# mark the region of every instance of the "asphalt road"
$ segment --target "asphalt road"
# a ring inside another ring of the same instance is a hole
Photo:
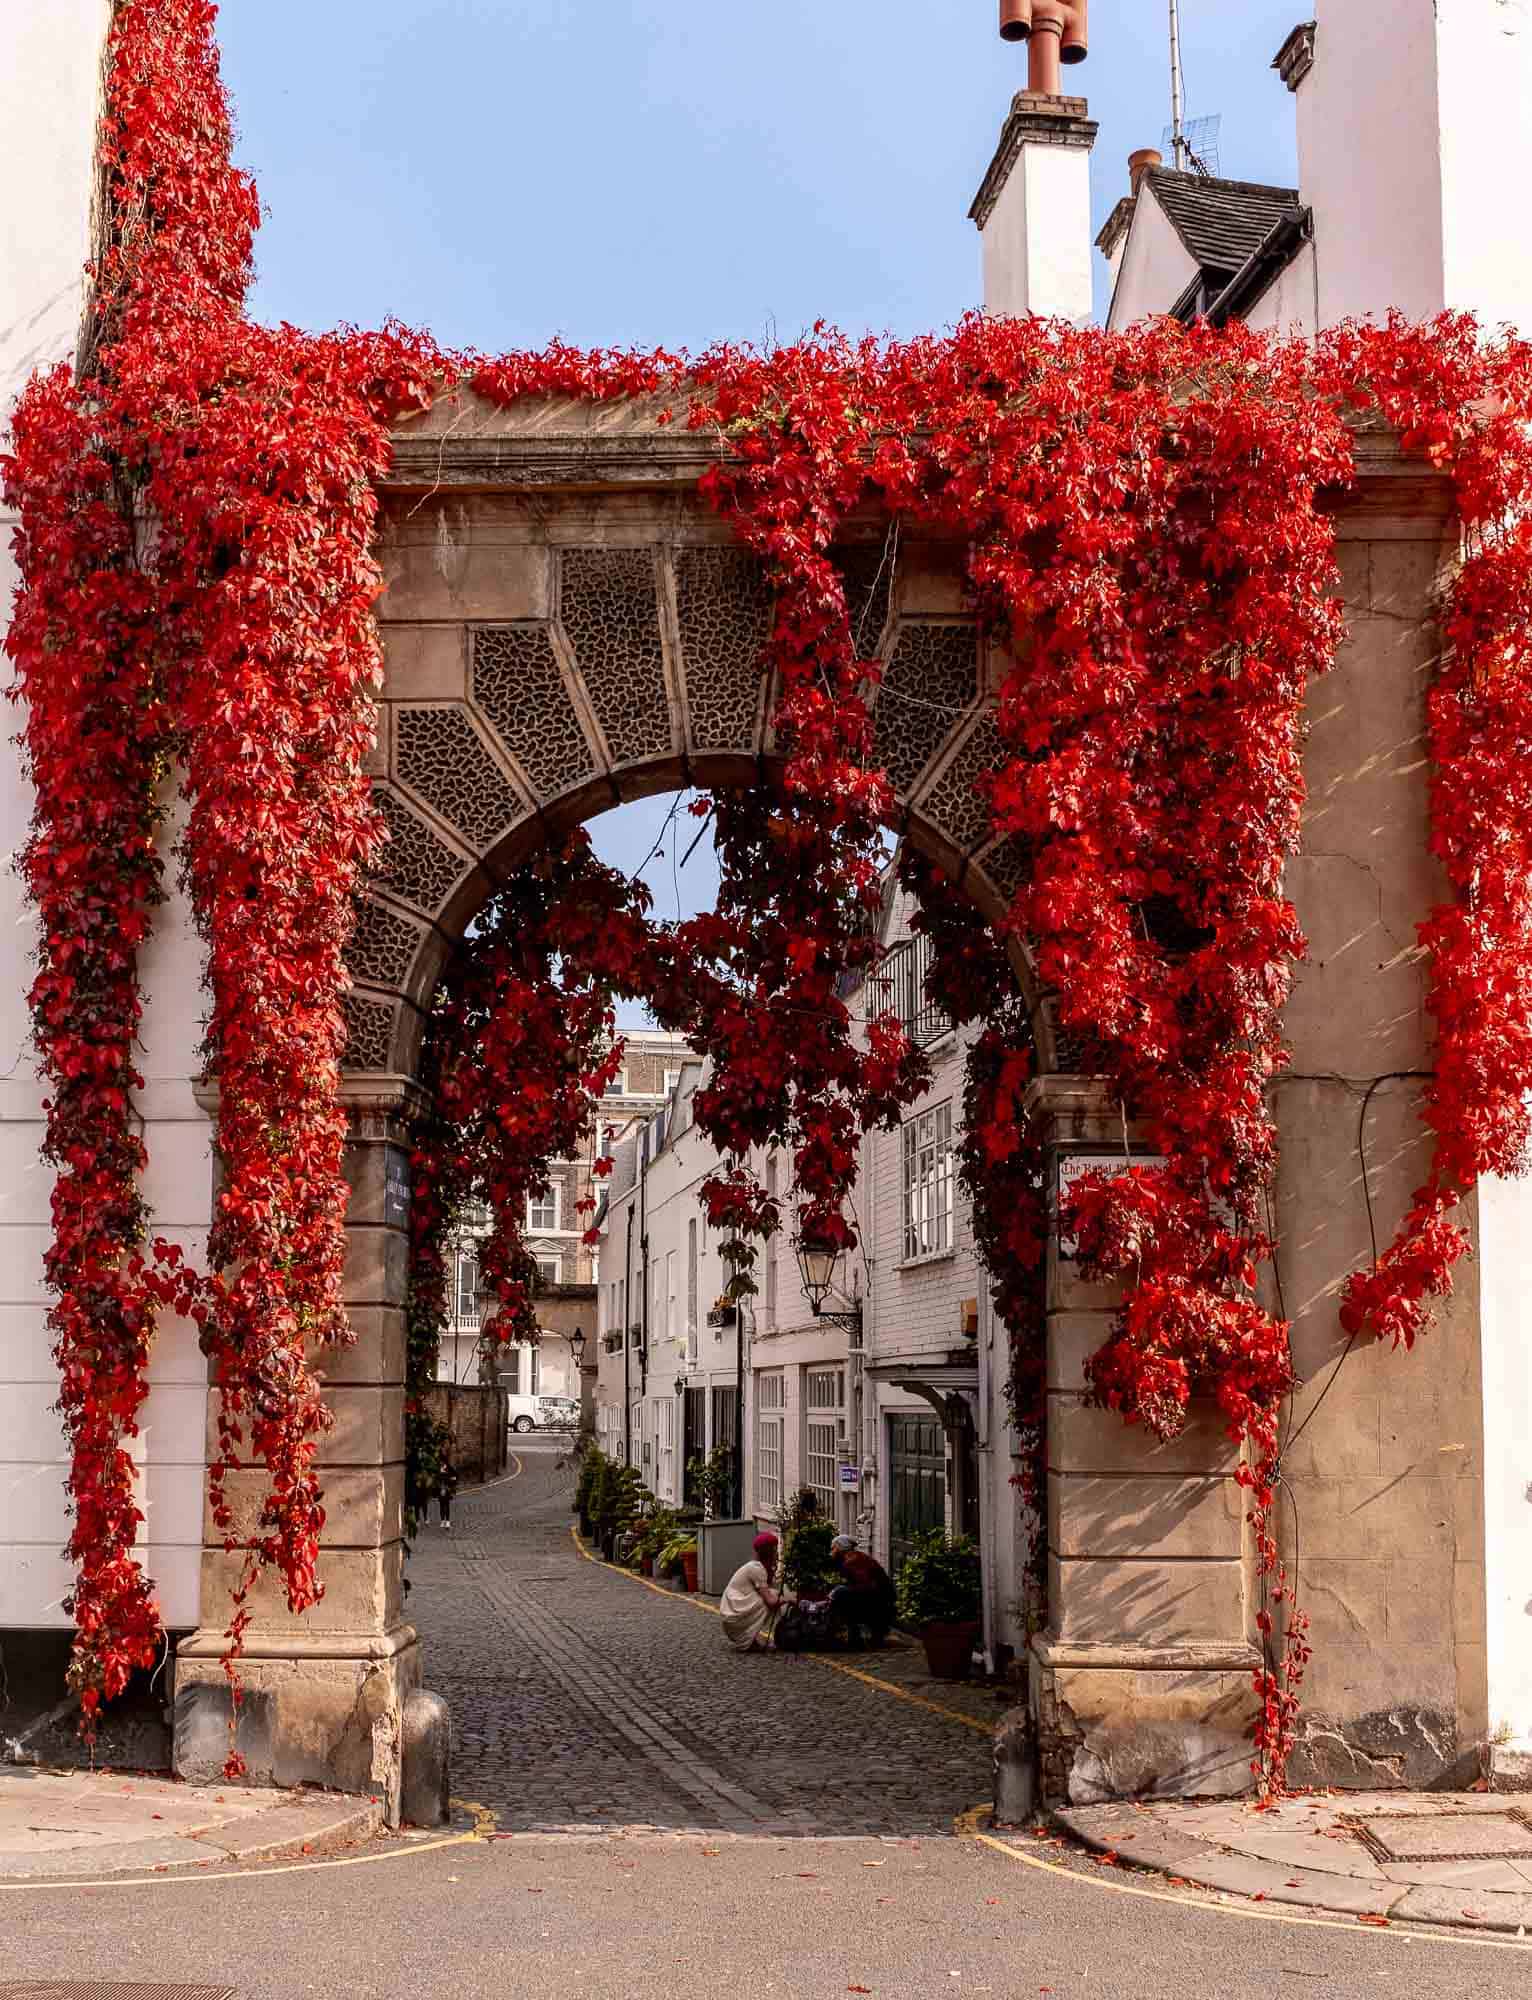
[[[181,1882],[0,1895],[0,1979],[229,1984],[243,2000],[477,2000],[477,1995],[534,1994],[545,2000],[684,2000],[730,1994],[821,2000],[859,1991],[893,2000],[984,1994],[1019,2000],[1050,1994],[1061,2000],[1285,2000],[1285,1996],[1407,1994],[1414,2000],[1532,1994],[1532,1954],[1521,1948],[1188,1906],[1169,1898],[1129,1895],[1100,1880],[1044,1873],[984,1844],[948,1836],[920,1842],[534,1835],[436,1848],[378,1861]]]
[[[908,1705],[830,1673],[738,1679],[779,1663],[725,1660],[710,1620],[577,1559],[569,1547],[559,1487],[544,1446],[521,1453],[525,1481],[460,1500],[455,1531],[422,1551],[416,1605],[428,1639],[427,1680],[455,1679],[463,1703],[458,1792],[494,1791],[495,1834],[426,1834],[343,1857],[195,1878],[0,1891],[0,1996],[16,1981],[82,1982],[105,2000],[131,1986],[233,1988],[240,2000],[469,2000],[512,1993],[542,2000],[687,2000],[731,1994],[821,2000],[854,1992],[896,2000],[983,1994],[1006,2000],[1254,2000],[1405,1993],[1413,2000],[1532,1995],[1532,1946],[1297,1916],[1192,1897],[1044,1842],[954,1832],[949,1804],[972,1786],[972,1745],[954,1725],[950,1749],[932,1739],[933,1783],[914,1803],[901,1764],[914,1749]],[[597,1805],[636,1812],[646,1830],[544,1831]],[[882,1818],[881,1828],[826,1838],[845,1772],[852,1818]],[[689,1790],[666,1774],[665,1740],[692,1745]],[[631,1718],[658,1703],[658,1734],[631,1741]],[[898,1782],[853,1782],[857,1768],[899,1771]],[[754,1827],[731,1790],[759,1802],[769,1816]],[[818,1756],[833,1782],[809,1784]],[[548,1755],[562,1725],[570,1754]],[[536,1635],[538,1658],[512,1649]]]

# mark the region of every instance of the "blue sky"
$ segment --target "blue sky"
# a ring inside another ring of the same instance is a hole
[[[240,158],[257,173],[270,216],[261,240],[257,312],[313,326],[401,317],[451,342],[538,347],[555,334],[584,345],[626,342],[704,345],[713,338],[788,336],[822,316],[845,327],[907,334],[945,325],[977,301],[978,249],[967,209],[991,155],[1011,92],[1024,81],[1025,53],[998,40],[993,0],[353,0],[225,0],[220,32],[241,130]],[[1182,0],[1189,109],[1223,114],[1223,172],[1246,179],[1293,176],[1292,100],[1268,66],[1304,0]],[[1168,115],[1166,0],[1092,0],[1092,57],[1069,75],[1101,122],[1092,175],[1097,224],[1125,189],[1128,151],[1158,141]]]
[[[787,339],[822,317],[848,330],[908,334],[948,325],[978,301],[979,241],[966,215],[1025,69],[1025,52],[998,41],[996,0],[323,0],[225,0],[219,30],[239,127],[239,159],[256,173],[266,207],[254,311],[312,328],[395,318],[430,328],[443,342],[499,350],[547,343],[703,346],[718,338]],[[1223,114],[1222,172],[1242,179],[1295,179],[1292,100],[1268,66],[1304,0],[1182,0],[1189,112]],[[1069,76],[1101,124],[1091,174],[1096,226],[1126,189],[1127,153],[1158,141],[1169,114],[1166,0],[1091,0],[1091,59]],[[598,852],[632,869],[660,836],[668,799],[629,805],[592,824]],[[712,903],[716,876],[706,841],[677,885],[673,841],[646,868],[660,916]]]

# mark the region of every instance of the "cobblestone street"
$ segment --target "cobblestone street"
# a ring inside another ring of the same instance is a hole
[[[423,1636],[426,1685],[447,1699],[454,1715],[453,1794],[492,1808],[503,1831],[644,1827],[806,1835],[926,1835],[950,1831],[955,1816],[989,1797],[991,1696],[924,1682],[908,1649],[850,1662],[857,1670],[919,1690],[914,1702],[815,1660],[783,1655],[738,1656],[726,1649],[716,1621],[692,1603],[660,1594],[580,1556],[571,1537],[572,1477],[547,1442],[518,1448],[519,1474],[491,1488],[459,1495],[450,1536],[433,1523],[420,1531],[412,1559],[409,1613]],[[963,1709],[984,1726],[964,1726]],[[920,1700],[955,1711],[942,1716]]]

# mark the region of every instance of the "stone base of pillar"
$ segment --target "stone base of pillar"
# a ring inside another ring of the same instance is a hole
[[[252,1783],[285,1786],[311,1784],[378,1799],[390,1827],[400,1823],[404,1701],[421,1683],[421,1653],[414,1627],[403,1623],[384,1634],[320,1634],[252,1639],[239,1665],[244,1694],[236,1739]],[[200,1630],[179,1645],[174,1670],[174,1772],[189,1783],[217,1782],[229,1752],[230,1692],[220,1660],[227,1644],[223,1632]]]
[[[1032,1642],[1030,1668],[1032,1708],[1037,1721],[1041,1789],[1046,1804],[1094,1804],[1132,1797],[1237,1796],[1252,1789],[1252,1729],[1258,1705],[1251,1677],[1261,1664],[1258,1649],[1245,1643],[1148,1646],[1069,1642],[1043,1633]]]

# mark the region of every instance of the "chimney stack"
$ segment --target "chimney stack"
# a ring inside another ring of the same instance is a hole
[[[1085,99],[1061,93],[1061,65],[1086,59],[1087,0],[1000,0],[1000,34],[1003,41],[1028,43],[1028,86],[1015,96],[994,157],[969,214],[981,232],[985,310],[999,314],[1059,317],[1081,325],[1090,319],[1092,305],[1091,233],[1089,207],[1089,157],[1096,133]]]

